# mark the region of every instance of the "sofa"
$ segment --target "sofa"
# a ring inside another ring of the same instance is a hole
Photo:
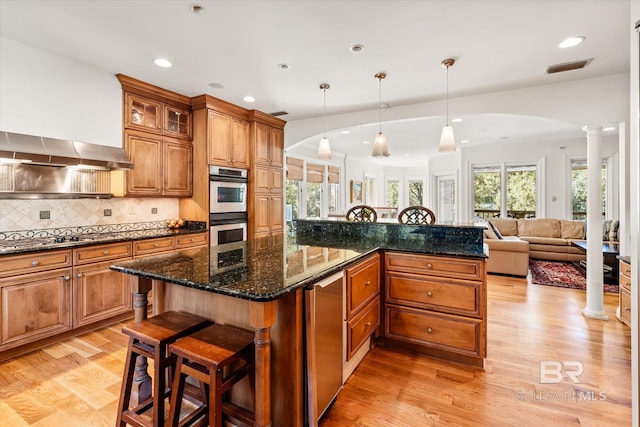
[[[557,261],[578,261],[586,259],[586,254],[579,248],[572,245],[573,240],[585,240],[585,222],[580,220],[568,220],[543,218],[529,219],[491,218],[486,221],[485,236],[485,242],[489,249],[489,257],[487,267],[489,273],[495,273],[519,276],[526,276],[528,272],[529,259],[539,259]],[[617,241],[618,220],[609,220],[603,222],[603,240],[612,240]]]

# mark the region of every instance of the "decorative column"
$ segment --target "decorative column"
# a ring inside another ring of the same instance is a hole
[[[587,177],[588,181],[587,202],[587,231],[586,235],[587,245],[586,305],[582,312],[585,317],[596,319],[609,320],[604,310],[603,280],[602,225],[602,131],[602,126],[586,126],[582,129],[587,133]]]

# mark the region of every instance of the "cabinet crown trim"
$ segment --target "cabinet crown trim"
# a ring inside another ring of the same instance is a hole
[[[122,74],[116,74],[116,76],[120,82],[123,89],[126,92],[144,96],[152,99],[172,105],[181,107],[190,111],[190,98],[186,96],[150,84]]]

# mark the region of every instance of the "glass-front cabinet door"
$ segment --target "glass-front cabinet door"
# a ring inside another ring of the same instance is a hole
[[[162,133],[162,103],[129,94],[127,94],[127,109],[125,119],[126,127],[154,133]]]
[[[186,139],[191,139],[192,135],[191,114],[189,111],[180,109],[169,105],[165,105],[164,112],[164,134]]]

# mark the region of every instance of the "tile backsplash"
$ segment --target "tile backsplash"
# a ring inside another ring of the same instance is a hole
[[[140,222],[159,221],[171,218],[177,217],[179,212],[178,199],[162,198],[112,198],[110,199],[74,199],[0,200],[0,231],[11,231],[59,227],[88,226],[97,225]],[[40,219],[40,213],[46,211],[50,213],[48,219]],[[110,217],[104,214],[111,213]]]

